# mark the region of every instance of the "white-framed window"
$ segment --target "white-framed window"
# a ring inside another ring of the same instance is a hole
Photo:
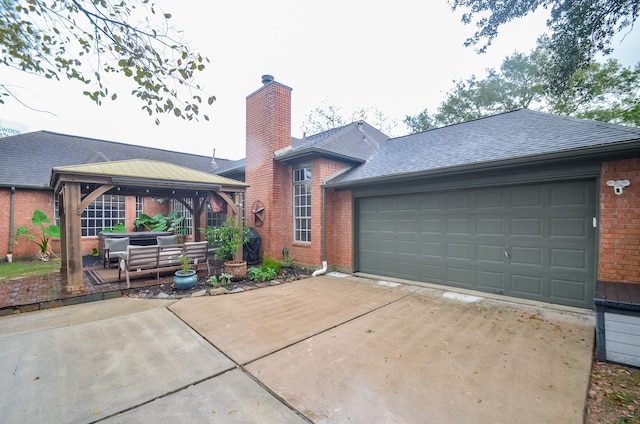
[[[60,226],[60,208],[59,210],[60,205],[59,201],[59,197],[58,193],[54,193],[54,224],[58,226]]]
[[[142,196],[136,196],[135,201],[135,207],[136,219],[140,218],[140,217],[144,212],[144,197]]]
[[[293,201],[294,209],[293,213],[294,227],[294,242],[311,242],[311,169],[309,165],[304,167],[293,169]]]
[[[179,215],[185,217],[180,226],[181,231],[182,230],[181,234],[188,235],[192,235],[192,225],[193,219],[192,214],[188,208],[181,202],[177,200],[174,200],[174,209],[179,211]],[[183,198],[182,200],[187,204],[193,209],[193,198]]]
[[[99,232],[106,228],[112,228],[115,224],[120,223],[124,225],[126,222],[126,197],[123,195],[102,195],[97,198],[86,208],[81,217],[81,222],[82,236],[97,236]]]

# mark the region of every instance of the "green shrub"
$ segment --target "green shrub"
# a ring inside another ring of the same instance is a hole
[[[281,262],[269,257],[266,253],[264,255],[262,264],[261,268],[264,272],[270,269],[274,271],[276,276],[280,271],[282,266]]]
[[[248,271],[248,275],[250,280],[258,281],[262,282],[274,279],[277,275],[277,272],[271,268],[263,268],[251,267]]]
[[[233,276],[229,274],[223,273],[221,273],[217,278],[215,275],[211,276],[207,279],[207,283],[212,286],[215,287],[221,286],[220,287],[228,285],[231,283]]]

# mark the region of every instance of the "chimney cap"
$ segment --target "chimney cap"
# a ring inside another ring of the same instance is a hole
[[[274,77],[272,75],[266,74],[264,75],[262,75],[262,82],[265,86],[266,85],[274,81]]]

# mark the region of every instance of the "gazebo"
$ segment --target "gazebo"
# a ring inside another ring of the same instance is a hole
[[[131,160],[104,162],[53,168],[50,184],[59,196],[59,203],[61,238],[61,272],[67,293],[82,293],[85,289],[83,279],[81,237],[81,215],[89,204],[101,195],[108,194],[139,196],[152,196],[178,199],[189,209],[193,217],[193,233],[196,240],[200,240],[200,215],[207,202],[213,199],[222,199],[234,216],[241,217],[242,195],[246,190],[246,183],[181,166],[159,161],[135,159]],[[183,198],[192,198],[193,207],[183,202]],[[243,225],[242,220],[236,219],[237,225]]]

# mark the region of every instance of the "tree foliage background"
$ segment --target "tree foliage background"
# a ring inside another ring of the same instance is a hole
[[[195,82],[197,74],[205,69],[208,59],[189,49],[182,33],[170,24],[171,14],[159,11],[147,0],[118,1],[108,0],[50,0],[46,2],[33,0],[0,0],[0,64],[49,79],[60,80],[64,78],[77,81],[84,86],[83,93],[99,106],[104,99],[117,100],[118,93],[108,90],[114,80],[107,76],[123,76],[133,82],[131,94],[139,99],[143,109],[159,123],[158,115],[168,113],[186,120],[198,119],[200,115],[207,121],[209,116],[201,112],[201,106],[211,105],[216,99]],[[9,82],[0,80],[0,104],[6,96],[16,97]]]
[[[549,65],[546,40],[543,36],[538,47],[528,55],[517,53],[504,59],[500,70],[489,69],[485,78],[480,79],[474,75],[465,80],[454,81],[454,88],[447,93],[435,112],[426,109],[417,115],[405,117],[404,122],[413,133],[523,108],[574,117],[635,126],[640,126],[640,64],[634,68],[623,67],[618,61],[611,59],[603,63],[593,62],[584,68],[578,70],[569,78],[563,91],[557,92],[553,87],[553,82],[548,80],[545,70]]]
[[[576,71],[588,67],[594,60],[597,53],[609,54],[612,50],[612,41],[615,35],[631,28],[637,19],[640,7],[640,0],[577,0],[573,1],[559,0],[450,0],[452,11],[463,10],[462,21],[468,24],[475,23],[477,31],[465,41],[466,46],[478,46],[480,52],[486,51],[499,32],[501,26],[535,11],[539,8],[548,9],[551,13],[546,25],[550,32],[548,67],[544,70],[550,83],[549,87],[557,94],[569,88],[569,81]]]

